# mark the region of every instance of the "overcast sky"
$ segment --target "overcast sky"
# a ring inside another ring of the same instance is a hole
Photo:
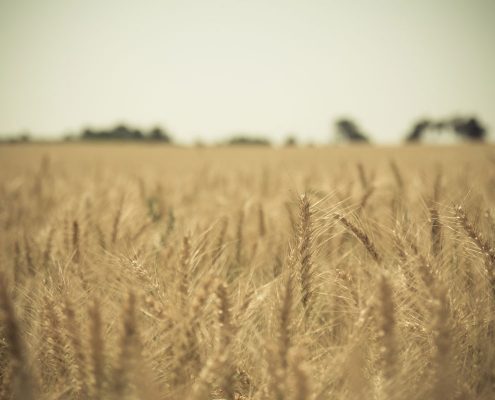
[[[260,133],[277,140],[295,132],[302,140],[329,141],[333,119],[343,115],[352,116],[377,141],[384,143],[398,141],[416,119],[423,116],[444,117],[457,113],[477,115],[495,131],[495,0],[288,1],[259,0],[223,1],[197,0],[160,1],[144,0],[0,0],[0,134],[29,130],[33,136],[49,136],[78,131],[83,127],[107,127],[122,121],[146,129],[158,124],[167,128],[178,141],[215,140],[237,132]]]

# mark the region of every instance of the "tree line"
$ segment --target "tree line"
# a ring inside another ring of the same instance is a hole
[[[172,143],[172,139],[171,135],[159,127],[156,127],[147,132],[136,128],[132,128],[122,124],[111,129],[103,130],[86,129],[80,134],[79,138],[82,140],[121,140],[144,141],[150,141],[168,143]]]
[[[432,119],[424,118],[415,122],[403,140],[408,143],[420,142],[429,133],[437,135],[445,131],[450,134],[453,134],[459,138],[474,141],[485,141],[488,131],[481,122],[475,116],[465,117],[459,117],[457,116],[445,119]],[[336,132],[338,141],[342,141],[367,143],[371,142],[370,136],[361,129],[356,122],[348,118],[342,118],[335,121]]]
[[[435,135],[443,133],[454,135],[460,139],[479,142],[485,140],[488,132],[484,125],[478,118],[473,116],[463,117],[456,116],[451,118],[439,119],[422,118],[415,122],[402,140],[407,143],[420,143],[428,134]],[[173,144],[174,140],[171,134],[161,127],[157,126],[148,131],[118,123],[115,127],[107,129],[98,129],[86,128],[76,135],[67,135],[63,140],[70,141],[128,141],[151,142]],[[340,143],[344,142],[353,143],[372,143],[371,136],[358,125],[352,118],[343,117],[337,119],[334,124],[335,142]],[[271,141],[262,135],[242,134],[237,134],[218,143],[220,145],[244,145],[271,146]],[[32,139],[27,132],[19,135],[1,140],[9,142],[27,142]],[[297,135],[288,135],[283,144],[288,147],[298,145]],[[196,142],[197,147],[203,146],[203,142]]]

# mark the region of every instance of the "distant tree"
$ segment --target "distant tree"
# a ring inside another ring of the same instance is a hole
[[[159,127],[154,127],[149,134],[149,139],[153,141],[159,141],[169,143],[171,142],[171,137]]]
[[[295,136],[294,135],[290,135],[285,139],[284,146],[288,147],[292,147],[297,146],[297,140]]]
[[[98,133],[90,129],[86,129],[82,132],[81,137],[84,140],[98,139]]]
[[[238,135],[228,139],[225,143],[225,144],[230,145],[246,145],[267,146],[271,146],[271,142],[268,139],[259,137],[254,137],[247,135]]]
[[[145,138],[143,133],[138,129],[131,129],[130,132],[130,139],[135,140],[144,140]]]
[[[29,133],[22,133],[19,137],[19,141],[22,142],[27,142],[31,141],[31,137]]]
[[[352,119],[342,118],[336,121],[335,124],[337,132],[337,137],[346,141],[355,142],[369,143],[369,139],[365,133],[363,133],[356,123]]]
[[[30,142],[31,138],[30,134],[25,132],[26,133],[20,133],[13,136],[7,135],[0,135],[0,143],[21,143]]]
[[[410,133],[406,137],[406,142],[417,142],[421,140],[427,132],[432,131],[439,134],[446,130],[457,135],[457,136],[465,139],[481,141],[485,139],[487,133],[486,129],[478,119],[474,117],[454,117],[454,118],[439,120],[433,120],[423,119],[415,123]]]
[[[470,118],[454,118],[451,123],[452,126],[455,133],[460,136],[470,140],[483,141],[487,133],[486,129],[476,117],[472,117]]]
[[[449,128],[450,124],[451,123],[447,120],[436,120],[438,121],[430,122],[430,128],[436,130],[438,134],[441,134],[445,129]]]
[[[406,137],[406,141],[409,142],[416,142],[420,141],[422,137],[426,130],[430,127],[431,123],[430,121],[426,119],[422,119],[422,120],[417,121],[414,125],[411,131]]]
[[[110,140],[111,139],[129,139],[138,138],[140,132],[137,131],[137,132],[129,128],[124,125],[118,125],[108,132]]]
[[[121,124],[107,130],[93,130],[88,128],[83,131],[79,137],[83,140],[121,140],[144,141],[142,140],[160,141],[166,143],[172,142],[171,137],[159,127],[153,128],[150,133],[145,135],[141,130]]]

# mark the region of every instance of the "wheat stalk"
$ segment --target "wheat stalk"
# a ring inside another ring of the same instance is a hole
[[[343,215],[338,213],[334,213],[334,219],[341,222],[343,226],[357,237],[358,239],[364,246],[368,252],[377,263],[379,263],[383,260],[371,239],[365,232],[352,223]]]
[[[8,374],[9,374],[7,386],[11,388],[10,392],[13,398],[30,400],[35,398],[34,395],[36,391],[34,387],[34,380],[27,354],[27,350],[24,341],[21,336],[21,331],[11,298],[9,297],[7,282],[3,273],[0,273],[0,300],[1,320],[7,346],[9,366]]]

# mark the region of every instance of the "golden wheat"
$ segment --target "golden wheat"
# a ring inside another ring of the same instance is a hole
[[[376,148],[225,149],[219,148],[189,149],[137,146],[67,144],[1,146],[0,156],[0,399],[65,399],[324,400],[328,399],[425,400],[449,399],[490,400],[495,397],[495,189],[494,148],[489,146]]]

